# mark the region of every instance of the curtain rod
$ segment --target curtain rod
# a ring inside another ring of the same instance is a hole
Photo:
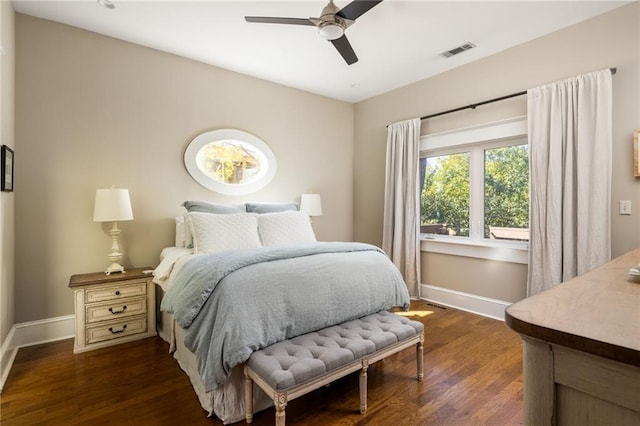
[[[504,100],[515,97],[521,96],[527,94],[527,90],[495,98],[477,103],[440,112],[420,117],[420,120],[423,120],[440,116],[467,109],[474,109],[479,106]],[[611,67],[610,71],[612,75],[615,75],[617,71],[617,67]]]

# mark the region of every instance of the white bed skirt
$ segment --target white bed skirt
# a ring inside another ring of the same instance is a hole
[[[158,312],[158,335],[170,344],[170,350],[180,367],[188,376],[202,407],[210,416],[215,415],[225,424],[233,423],[245,420],[244,382],[243,365],[233,368],[231,376],[220,389],[208,392],[205,389],[197,367],[197,357],[184,344],[184,330],[177,325],[172,315],[165,312]],[[263,410],[273,405],[272,401],[259,387],[254,384],[254,412]],[[161,301],[162,291],[157,285],[159,299]]]

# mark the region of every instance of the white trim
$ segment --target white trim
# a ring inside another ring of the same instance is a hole
[[[7,336],[0,349],[0,365],[1,369],[0,382],[0,393],[3,388],[16,355],[19,348],[66,339],[74,337],[75,315],[62,316],[34,321],[16,324],[12,327]]]
[[[477,314],[499,320],[504,321],[504,310],[512,303],[499,300],[468,293],[461,292],[427,284],[421,284],[421,295],[422,299],[438,304]]]
[[[16,331],[16,346],[20,348],[74,337],[75,319],[75,315],[62,316],[17,324],[15,325]]]
[[[431,239],[428,237],[422,237],[420,245],[421,251],[483,259],[501,261],[522,264],[528,264],[528,246],[521,243],[514,243],[510,246],[508,242],[503,242],[491,244],[490,240],[485,240],[481,243],[475,243],[469,239],[463,239],[456,237],[447,237],[438,236],[441,238],[435,239]]]
[[[1,393],[9,373],[18,350],[14,343],[15,327],[12,327],[4,341],[0,347],[0,393]]]
[[[442,132],[423,135],[420,139],[420,151],[432,150],[495,140],[518,137],[527,135],[527,116],[520,116],[502,120],[483,124],[475,126]]]

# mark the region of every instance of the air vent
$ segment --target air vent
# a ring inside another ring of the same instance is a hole
[[[427,305],[435,308],[443,310],[447,310],[447,308],[443,306],[436,304],[428,302]]]
[[[476,45],[470,42],[468,42],[460,46],[445,52],[441,53],[440,56],[447,58],[449,58],[458,54],[476,47]]]

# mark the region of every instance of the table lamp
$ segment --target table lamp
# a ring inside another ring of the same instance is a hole
[[[118,189],[114,187],[107,189],[97,189],[96,191],[93,222],[112,222],[113,226],[109,233],[112,239],[112,246],[108,256],[111,265],[104,271],[108,275],[114,272],[125,272],[124,267],[119,264],[123,256],[118,244],[118,238],[121,232],[117,225],[117,221],[123,221],[132,220],[133,216],[128,189]]]
[[[319,194],[302,194],[301,198],[300,207],[300,211],[306,211],[310,217],[312,223],[312,217],[318,216],[322,216],[321,198]]]

